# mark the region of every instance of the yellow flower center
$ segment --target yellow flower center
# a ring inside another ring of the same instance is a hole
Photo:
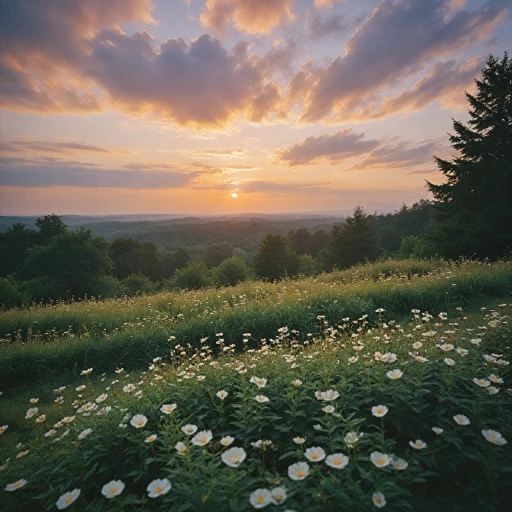
[[[299,471],[298,470],[296,474],[298,477],[302,477],[304,476],[304,472],[300,470]]]
[[[17,482],[14,484],[14,488],[19,488],[21,486],[21,482]]]
[[[265,499],[264,497],[260,495],[261,496],[258,496],[256,500],[258,504],[259,503],[263,503]]]
[[[380,458],[382,459],[378,459],[377,461],[377,465],[384,465],[385,463],[384,459]]]
[[[318,457],[319,456],[315,453],[311,455],[311,459],[314,460],[316,460]]]
[[[67,498],[66,497],[65,502],[66,504],[70,504],[73,500],[73,498],[71,496]]]
[[[496,441],[496,436],[492,435],[490,438],[490,439],[492,442]]]
[[[375,500],[376,503],[379,504],[380,504],[382,500],[381,499],[380,497],[376,497]]]
[[[277,495],[279,496],[274,496],[274,499],[279,502],[283,500],[283,496],[281,495]]]
[[[202,439],[199,441],[203,444],[207,443],[206,442],[206,439]]]
[[[143,423],[144,422],[140,421],[136,424],[139,426],[143,426]]]
[[[233,463],[237,463],[239,460],[239,456],[235,455],[234,454],[231,458],[231,459]]]
[[[341,461],[338,459],[337,459],[333,461],[333,465],[337,466],[341,465]]]
[[[160,493],[164,490],[163,489],[162,487],[156,487],[155,490],[155,492]]]
[[[110,494],[115,495],[117,493],[117,489],[115,488],[111,488],[110,490]]]

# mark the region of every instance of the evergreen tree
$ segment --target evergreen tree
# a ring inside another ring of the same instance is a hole
[[[509,253],[512,248],[512,61],[506,52],[501,60],[490,55],[480,79],[476,79],[477,95],[466,94],[470,107],[468,124],[453,120],[455,134],[450,136],[450,143],[460,154],[451,160],[444,160],[436,157],[436,163],[447,180],[441,185],[426,182],[435,199],[437,225],[432,238],[438,252],[448,257],[471,255],[494,258]]]
[[[268,234],[261,243],[257,254],[254,260],[254,268],[258,276],[269,279],[271,281],[298,274],[299,256],[289,247],[287,238],[280,235],[276,235]]]
[[[374,259],[379,253],[375,229],[375,220],[373,216],[367,216],[364,210],[361,206],[357,206],[352,216],[347,218],[344,224],[340,225],[336,225],[332,228],[330,240],[325,246],[322,252],[322,258],[327,269],[332,269],[334,267],[345,268],[368,259]]]

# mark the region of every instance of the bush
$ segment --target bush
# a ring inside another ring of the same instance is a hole
[[[189,289],[187,290],[206,288],[211,284],[211,279],[210,272],[207,267],[205,262],[201,260],[202,261],[192,261],[183,268],[176,271],[172,280],[173,286],[182,289]]]
[[[244,281],[247,280],[249,273],[247,266],[244,261],[236,257],[231,257],[222,262],[221,264],[212,271],[213,279],[215,283],[221,286],[232,286]]]
[[[155,284],[151,281],[149,277],[140,272],[138,272],[129,276],[122,281],[123,289],[124,293],[131,296],[135,295],[139,293],[151,293],[155,291]]]
[[[19,284],[11,276],[6,278],[0,278],[0,308],[5,308],[5,309],[17,307],[21,306],[25,302],[27,302],[27,295],[19,290]]]
[[[316,276],[322,272],[322,265],[312,256],[308,254],[305,254],[300,257],[299,261],[298,274],[302,276],[309,277]]]

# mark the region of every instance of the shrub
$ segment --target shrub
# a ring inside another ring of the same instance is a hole
[[[249,270],[243,260],[237,257],[231,257],[224,261],[212,271],[213,279],[215,283],[221,286],[232,286],[244,281],[248,278]]]
[[[191,261],[183,268],[176,271],[172,280],[173,285],[178,288],[191,290],[205,288],[211,284],[211,278],[210,273],[204,261]]]

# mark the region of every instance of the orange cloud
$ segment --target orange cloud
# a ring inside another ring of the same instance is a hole
[[[232,23],[237,30],[250,34],[267,34],[283,22],[292,20],[294,18],[291,8],[293,0],[208,0],[206,4],[206,10],[202,13],[200,18],[203,25],[214,30],[219,33],[223,34],[227,25]]]

